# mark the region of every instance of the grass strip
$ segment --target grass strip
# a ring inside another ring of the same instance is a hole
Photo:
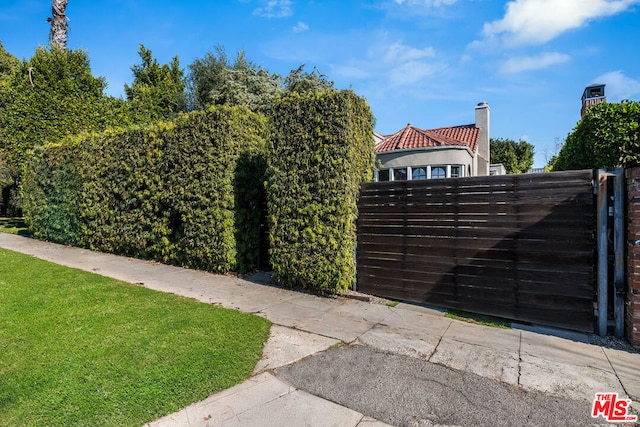
[[[241,382],[247,378],[262,355],[262,348],[269,336],[270,322],[263,318],[132,285],[94,274],[64,267],[0,248],[0,426],[139,426]]]
[[[454,309],[450,309],[445,313],[445,317],[458,320],[485,326],[507,329],[511,329],[511,322],[508,320],[492,316],[479,314]]]

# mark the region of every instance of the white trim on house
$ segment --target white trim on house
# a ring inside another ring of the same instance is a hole
[[[379,171],[388,171],[389,181],[395,181],[395,172],[399,170],[404,170],[406,173],[406,180],[413,180],[413,171],[416,169],[426,169],[426,177],[423,179],[434,179],[432,174],[433,168],[445,169],[445,176],[438,179],[448,178],[452,178],[452,169],[457,166],[460,179],[461,178],[467,176],[467,172],[464,164],[438,164],[436,165],[412,166],[396,168],[383,168],[374,171],[374,178],[375,182],[380,182],[380,178]]]
[[[375,154],[379,156],[381,155],[401,153],[412,152],[419,152],[419,151],[423,152],[445,150],[463,150],[467,151],[470,155],[474,156],[474,152],[467,146],[455,145],[451,145],[449,146],[427,147],[422,147],[403,149],[399,149],[388,151],[378,152]]]

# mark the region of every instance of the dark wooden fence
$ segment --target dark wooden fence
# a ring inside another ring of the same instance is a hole
[[[357,268],[358,290],[376,295],[503,317],[510,319],[591,332],[594,324],[594,207],[592,170],[543,174],[531,174],[434,180],[367,183],[363,185],[359,204]]]

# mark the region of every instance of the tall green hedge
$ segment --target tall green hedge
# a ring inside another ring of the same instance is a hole
[[[187,122],[177,121],[177,131],[172,134],[165,151],[165,173],[167,177],[168,217],[177,247],[173,254],[178,264],[199,268],[208,268],[212,265],[225,266],[218,271],[238,270],[243,272],[256,266],[259,243],[259,222],[264,195],[266,119],[241,107],[220,106],[211,108],[205,112],[189,113]]]
[[[30,230],[33,236],[40,239],[77,246],[85,246],[82,230],[82,223],[80,215],[79,198],[82,192],[82,182],[79,175],[77,156],[79,152],[70,140],[66,145],[51,146],[47,149],[36,148],[25,173],[22,186],[24,213],[24,217],[30,225]]]
[[[271,136],[269,145],[267,175],[267,196],[270,233],[270,259],[276,278],[281,284],[335,293],[343,292],[354,282],[355,266],[357,199],[361,182],[371,179],[374,161],[372,115],[366,101],[350,91],[329,90],[302,95],[295,94],[279,100],[274,104],[271,116]]]
[[[640,102],[627,100],[619,103],[602,103],[589,107],[581,119],[571,133],[569,133],[564,144],[553,163],[553,170],[591,169],[640,166]]]
[[[169,261],[171,244],[167,237],[171,234],[165,214],[163,203],[166,198],[165,180],[162,171],[166,141],[175,129],[174,124],[160,124],[149,127],[132,127],[91,136],[76,145],[81,148],[77,158],[83,187],[79,198],[80,210],[83,221],[84,240],[89,248],[128,256]]]
[[[68,140],[36,152],[28,166],[23,187],[25,198],[25,216],[35,237],[94,249],[220,272],[232,270],[245,271],[255,267],[258,252],[260,211],[265,168],[265,149],[266,119],[243,108],[220,106],[180,116],[172,122],[143,127],[131,127]]]

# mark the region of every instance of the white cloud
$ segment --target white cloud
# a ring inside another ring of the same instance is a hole
[[[444,6],[453,4],[458,0],[394,0],[396,4],[403,5],[413,6],[436,7]]]
[[[395,86],[407,86],[414,85],[425,80],[426,78],[435,74],[444,68],[441,64],[416,61],[401,62],[391,67],[388,73],[390,83]]]
[[[306,31],[309,29],[309,26],[305,23],[301,21],[300,21],[293,27],[293,31],[296,33],[298,33]]]
[[[483,33],[487,39],[502,35],[508,43],[519,44],[542,44],[569,30],[584,26],[590,21],[598,18],[615,15],[629,9],[632,5],[640,3],[640,0],[514,0],[507,3],[505,16],[500,20],[484,24]]]
[[[400,42],[389,42],[385,40],[381,40],[371,46],[361,58],[351,58],[345,63],[332,66],[332,74],[340,79],[357,80],[366,80],[380,92],[405,88],[410,89],[414,86],[424,86],[428,78],[447,68],[443,62],[437,58],[436,51],[431,47],[413,47]]]
[[[616,71],[608,72],[594,79],[593,83],[606,84],[605,94],[609,100],[616,102],[625,99],[629,99],[636,95],[640,95],[640,80],[634,79],[624,75],[620,69]]]
[[[556,52],[550,52],[532,56],[523,56],[510,58],[501,65],[501,72],[507,74],[513,74],[525,71],[543,69],[555,65],[567,62],[571,59],[570,56]]]
[[[421,49],[415,48],[399,43],[394,43],[386,48],[386,53],[384,57],[385,62],[392,63],[411,61],[427,58],[435,57],[435,50],[431,47]]]
[[[434,74],[440,66],[435,62],[436,53],[433,47],[417,48],[406,45],[400,42],[396,42],[391,44],[384,44],[377,47],[378,53],[375,55],[381,59],[379,66],[382,70],[381,75],[388,76],[389,83],[394,86],[404,86],[413,85],[419,82],[428,76]]]
[[[256,15],[268,18],[283,18],[291,16],[293,13],[291,0],[272,0],[264,1],[261,2],[265,5],[256,9],[252,12]]]

